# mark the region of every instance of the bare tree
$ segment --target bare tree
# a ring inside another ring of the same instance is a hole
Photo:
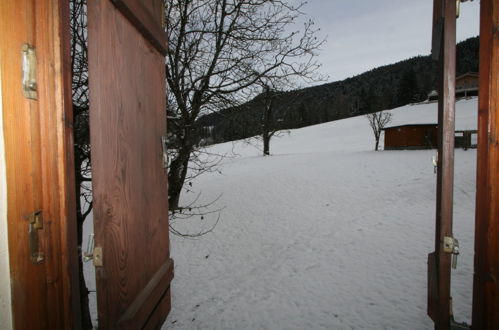
[[[89,310],[88,297],[89,290],[86,286],[83,271],[82,256],[83,224],[86,218],[90,213],[92,208],[91,189],[90,149],[89,128],[89,108],[88,85],[87,30],[87,13],[86,0],[70,0],[70,7],[71,56],[72,74],[72,91],[74,139],[75,178],[76,198],[76,211],[77,219],[79,262],[80,294],[80,300],[82,320],[81,329],[92,329],[91,319]]]
[[[260,135],[263,145],[263,156],[266,156],[270,155],[270,142],[273,137],[281,136],[282,134],[289,133],[289,130],[284,129],[284,120],[291,108],[304,94],[303,90],[299,92],[296,91],[290,95],[283,92],[276,91],[275,88],[270,87],[269,85],[263,84],[263,91],[261,95],[259,95],[262,111],[262,115],[260,119],[260,123],[261,131]],[[276,104],[278,104],[278,108],[277,110]]]
[[[261,135],[263,143],[263,155],[266,156],[270,155],[270,141],[273,136],[278,132],[277,125],[273,125],[274,123],[273,116],[274,94],[275,92],[270,90],[269,86],[265,86],[263,96],[264,103],[263,112],[262,116],[261,123],[262,130]]]
[[[298,77],[306,81],[312,77],[319,66],[315,60],[316,52],[323,42],[316,37],[316,32],[311,21],[306,22],[300,31],[286,32],[295,20],[302,15],[301,10],[304,3],[292,5],[286,1],[274,0],[174,0],[166,2],[166,18],[169,41],[169,51],[167,57],[167,80],[169,88],[169,116],[175,119],[175,125],[169,125],[171,144],[177,149],[172,153],[169,168],[169,209],[174,210],[179,208],[179,197],[189,172],[189,165],[199,139],[199,129],[195,124],[200,115],[239,104],[258,93],[259,81],[280,81],[284,84]]]
[[[386,125],[390,122],[392,118],[392,114],[388,112],[382,111],[378,112],[377,112],[365,115],[369,122],[371,128],[372,128],[375,139],[375,151],[378,151],[379,147],[379,143],[381,132]]]

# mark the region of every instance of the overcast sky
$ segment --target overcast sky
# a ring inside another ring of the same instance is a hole
[[[376,67],[392,63],[418,55],[428,55],[431,50],[431,33],[433,0],[309,0],[303,10],[321,29],[321,36],[327,36],[327,42],[321,51],[319,59],[323,66],[321,71],[329,76],[329,82],[345,79]],[[461,15],[457,22],[457,40],[461,41],[479,34],[479,0],[461,4]]]

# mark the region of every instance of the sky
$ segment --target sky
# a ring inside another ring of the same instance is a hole
[[[342,80],[380,66],[393,63],[419,55],[428,55],[431,51],[431,37],[433,0],[309,0],[303,9],[308,18],[311,18],[320,29],[319,36],[328,38],[320,53],[319,62],[323,65],[320,71],[328,76],[328,82]],[[461,14],[457,22],[457,38],[458,42],[479,34],[479,0],[461,3]]]

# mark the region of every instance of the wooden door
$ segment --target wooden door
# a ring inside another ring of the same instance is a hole
[[[89,44],[90,116],[90,129],[91,133],[95,244],[94,259],[96,270],[99,329],[128,329],[157,328],[163,323],[170,308],[170,282],[173,276],[173,263],[169,256],[169,235],[167,193],[167,174],[163,164],[162,138],[166,133],[166,105],[165,56],[166,38],[162,28],[162,0],[132,1],[91,0],[88,5]]]
[[[6,158],[8,236],[12,298],[13,324],[14,329],[68,329],[79,328],[79,308],[76,228],[71,105],[71,72],[69,57],[69,4],[62,0],[18,0],[14,1],[0,1],[0,63],[3,118]]]
[[[478,127],[478,151],[476,209],[473,305],[472,325],[473,329],[499,329],[499,170],[499,28],[499,0],[481,0],[480,39],[480,69]]]
[[[450,293],[451,285],[451,262],[453,254],[457,252],[457,243],[453,237],[453,202],[454,166],[455,92],[456,44],[456,17],[457,9],[455,0],[434,0],[434,30],[432,51],[434,58],[438,60],[439,71],[438,76],[438,92],[439,96],[438,107],[438,155],[435,242],[435,251],[428,256],[428,314],[435,323],[435,329],[450,329],[452,318],[452,306]]]

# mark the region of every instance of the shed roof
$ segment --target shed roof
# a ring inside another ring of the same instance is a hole
[[[479,74],[475,72],[468,72],[466,73],[461,75],[457,77],[456,76],[456,80],[457,80],[470,76],[470,77],[474,77],[478,78],[479,76]]]
[[[406,127],[412,127],[429,126],[433,126],[437,127],[439,125],[436,123],[428,123],[426,124],[422,123],[420,124],[405,124],[401,125],[393,126],[386,127],[381,130],[384,130],[397,128]]]
[[[407,125],[429,125],[438,123],[438,102],[424,102],[422,103],[408,105],[398,108],[386,111],[392,114],[392,120],[387,126],[391,127]],[[477,96],[469,99],[461,99],[456,101],[456,119],[455,130],[477,130],[478,100]]]

